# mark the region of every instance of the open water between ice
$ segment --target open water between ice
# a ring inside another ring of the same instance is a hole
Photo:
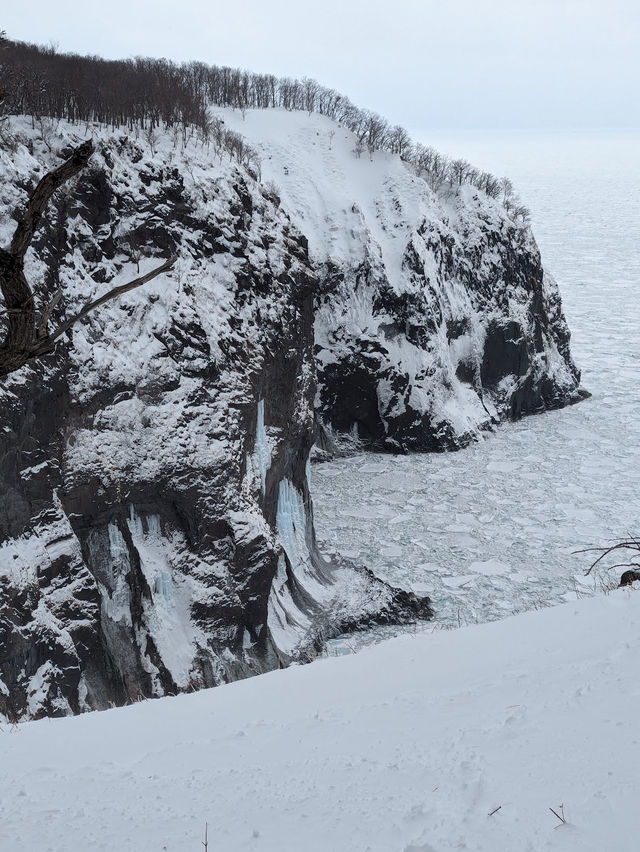
[[[369,453],[312,466],[316,530],[325,552],[336,551],[366,565],[392,584],[431,595],[439,627],[492,620],[520,611],[559,602],[595,590],[605,577],[584,578],[590,554],[574,554],[577,549],[604,544],[640,530],[640,138],[636,135],[603,136],[427,140],[452,156],[464,156],[476,165],[511,177],[532,214],[532,224],[547,269],[558,279],[572,336],[572,351],[592,398],[578,405],[504,425],[478,443],[456,453],[396,457]],[[355,641],[370,641],[394,631],[378,630]]]

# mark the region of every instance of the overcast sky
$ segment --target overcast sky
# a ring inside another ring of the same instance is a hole
[[[425,131],[500,130],[640,129],[640,0],[431,0],[209,0],[112,0],[82,4],[75,0],[33,0],[28,4],[11,0],[0,15],[0,25],[12,39],[57,44],[59,50],[96,54],[112,58],[146,55],[229,65],[286,76],[311,76],[349,96],[360,106],[370,108],[421,136]]]

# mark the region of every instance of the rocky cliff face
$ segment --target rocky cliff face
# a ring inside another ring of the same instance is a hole
[[[313,438],[313,297],[317,279],[309,264],[306,240],[248,173],[192,146],[178,153],[167,139],[161,151],[116,135],[102,138],[90,169],[61,194],[31,253],[28,274],[44,295],[62,284],[69,309],[120,281],[155,263],[146,255],[181,253],[177,270],[96,313],[50,358],[7,379],[1,389],[0,461],[0,712],[10,718],[74,712],[215,684],[272,668],[312,654],[326,637],[364,622],[430,615],[428,602],[393,590],[365,572],[326,562],[316,550],[308,481],[308,457]],[[11,210],[24,201],[42,163],[47,168],[56,158],[27,133],[27,145],[2,155],[3,240],[12,229]],[[51,147],[62,148],[74,130],[63,127]]]
[[[264,184],[214,151],[189,143],[184,149],[167,135],[150,142],[97,130],[97,150],[89,170],[62,193],[30,252],[28,274],[44,299],[61,285],[68,311],[175,252],[181,257],[174,271],[92,314],[52,356],[6,380],[0,390],[0,712],[10,718],[77,712],[215,684],[307,658],[331,635],[366,624],[430,616],[429,601],[391,588],[363,570],[325,561],[316,548],[309,485],[309,455],[318,427],[355,433],[378,447],[432,449],[459,446],[493,421],[572,400],[578,386],[556,288],[543,276],[533,238],[498,206],[467,188],[440,199],[390,154],[373,163],[358,159],[325,118],[269,112],[274,131],[249,114],[241,129],[263,145]],[[63,125],[44,142],[25,123],[15,122],[16,150],[0,152],[0,242],[7,242],[15,209],[72,138],[76,129]]]
[[[430,215],[419,218],[406,238],[398,270],[388,269],[376,244],[367,246],[366,256],[357,267],[326,267],[319,289],[316,329],[319,387],[318,415],[334,430],[353,433],[368,445],[393,451],[422,450],[434,451],[460,448],[499,421],[558,407],[581,398],[578,372],[569,353],[569,336],[556,283],[543,271],[537,246],[528,228],[511,220],[499,204],[482,196],[473,187],[463,187],[454,192]]]
[[[309,238],[310,255],[319,276],[316,298],[315,336],[318,377],[317,411],[321,433],[347,433],[372,447],[394,451],[455,449],[502,420],[557,407],[580,399],[579,374],[569,354],[569,336],[556,283],[542,269],[539,252],[529,226],[511,217],[501,204],[469,185],[441,188],[437,193],[396,157],[382,152],[355,157],[353,136],[319,115],[302,122],[292,114],[255,111],[241,119],[237,113],[222,109],[218,113],[262,153],[264,176],[275,183],[294,222]]]

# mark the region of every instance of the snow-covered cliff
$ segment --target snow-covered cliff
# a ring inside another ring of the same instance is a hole
[[[308,457],[313,438],[313,292],[317,282],[308,260],[306,242],[270,196],[245,171],[194,144],[181,151],[165,136],[153,146],[116,134],[98,133],[98,148],[89,170],[57,198],[56,208],[30,254],[28,274],[40,295],[62,284],[68,309],[137,274],[135,260],[141,252],[140,269],[155,263],[144,255],[180,253],[176,271],[94,314],[54,356],[7,379],[2,386],[0,526],[0,710],[11,716],[63,713],[214,684],[285,664],[293,657],[308,655],[323,637],[364,622],[430,614],[428,603],[395,591],[363,572],[325,562],[315,545],[308,479]],[[44,146],[24,123],[15,130],[25,144],[2,154],[2,243],[12,231],[12,212],[75,132],[62,125]]]
[[[96,312],[51,356],[3,381],[0,392],[0,712],[10,717],[68,713],[220,683],[305,658],[329,635],[367,623],[430,616],[430,602],[391,588],[363,570],[325,561],[316,549],[309,486],[309,455],[319,422],[387,447],[436,449],[459,445],[496,419],[572,400],[578,387],[557,291],[543,275],[533,237],[498,205],[468,187],[437,196],[396,157],[380,153],[355,157],[351,135],[324,117],[272,110],[241,113],[222,111],[223,120],[260,148],[263,182],[213,148],[160,133],[143,139],[91,127],[98,149],[88,170],[60,194],[29,255],[28,275],[42,299],[62,285],[68,311],[176,251],[180,258],[174,271]],[[86,129],[61,124],[43,134],[25,121],[14,121],[16,148],[0,152],[0,244],[6,243],[14,225],[12,215],[40,177]]]
[[[462,446],[494,423],[578,400],[579,375],[569,352],[569,335],[555,281],[543,271],[537,247],[529,226],[512,218],[501,204],[470,185],[444,186],[436,193],[397,156],[381,151],[356,155],[354,136],[324,116],[269,110],[239,111],[217,110],[224,123],[245,136],[261,155],[263,177],[276,187],[286,211],[308,239],[310,255],[320,280],[316,293],[315,342],[319,381],[317,411],[323,423],[381,448],[441,450]]]

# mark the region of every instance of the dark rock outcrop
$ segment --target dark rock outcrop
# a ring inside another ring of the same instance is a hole
[[[322,278],[317,299],[316,342],[318,365],[320,428],[350,433],[370,447],[395,451],[420,450],[433,451],[459,448],[498,422],[566,405],[585,397],[569,348],[570,337],[556,284],[543,270],[537,246],[527,225],[513,221],[501,206],[467,185],[447,198],[447,214],[425,185],[422,191],[428,215],[420,214],[401,247],[401,262],[389,261],[390,247],[377,244],[369,235],[363,242],[364,260],[356,267],[343,266],[339,273],[331,264]]]

